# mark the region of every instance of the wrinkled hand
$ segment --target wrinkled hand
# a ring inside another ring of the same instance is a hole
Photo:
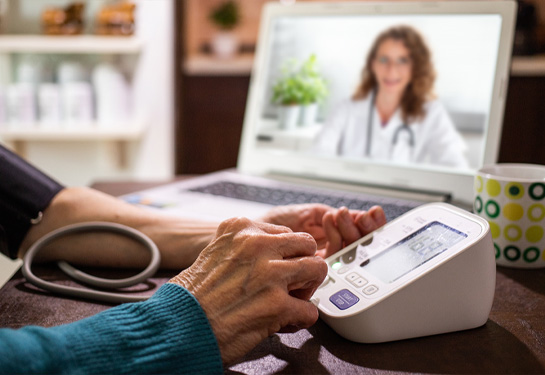
[[[382,226],[387,222],[383,209],[378,206],[374,206],[367,211],[348,210],[345,206],[337,209],[321,204],[298,204],[275,207],[260,220],[269,223],[286,226],[296,232],[306,232],[312,235],[317,243],[318,250],[316,254],[322,257],[327,258],[344,247]]]
[[[258,223],[242,218],[226,220],[219,226],[214,239],[202,252],[193,265],[170,281],[186,288],[194,295],[201,305],[209,320],[218,342],[224,364],[228,364],[244,355],[265,338],[278,331],[292,331],[311,326],[318,319],[318,312],[315,306],[308,301],[327,274],[327,264],[320,258],[315,256],[316,248],[316,241],[308,233],[293,233],[289,228],[265,223]]]

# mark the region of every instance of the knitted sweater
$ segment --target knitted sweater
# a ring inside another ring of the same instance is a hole
[[[16,330],[10,329],[0,329],[0,373],[42,373],[88,374],[155,373],[218,374],[223,372],[222,362],[217,342],[204,312],[197,301],[186,289],[174,284],[166,283],[150,299],[144,302],[123,304],[77,322],[50,328],[31,326]]]

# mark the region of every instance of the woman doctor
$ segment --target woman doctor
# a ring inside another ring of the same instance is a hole
[[[428,163],[456,167],[467,167],[467,161],[464,154],[466,146],[441,103],[434,99],[433,90],[435,75],[430,52],[419,33],[409,26],[397,26],[386,30],[379,35],[372,46],[362,73],[362,80],[353,97],[340,104],[331,115],[316,140],[314,151],[327,155],[339,155],[359,158],[366,157],[376,160],[400,163]]]

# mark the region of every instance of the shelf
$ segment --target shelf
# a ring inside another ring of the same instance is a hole
[[[79,128],[45,128],[38,124],[34,125],[27,125],[17,129],[9,128],[9,125],[2,125],[6,128],[0,128],[0,139],[11,142],[32,141],[130,141],[139,139],[144,134],[145,128],[143,124],[127,124],[122,126],[107,128],[94,124]]]
[[[251,74],[254,54],[245,54],[237,56],[231,59],[220,59],[210,55],[197,54],[188,56],[184,63],[184,70],[186,74],[191,75],[247,75]],[[511,70],[511,74],[515,76],[545,76],[545,55],[538,55],[534,56],[514,56],[512,59]]]
[[[80,54],[124,54],[137,53],[141,51],[143,44],[139,38],[133,36],[127,37],[103,36],[86,35],[72,36],[56,36],[34,35],[0,35],[0,53],[57,53]]]
[[[512,59],[511,74],[515,76],[545,76],[545,55],[536,55],[534,56],[514,56]]]
[[[189,75],[250,75],[253,67],[254,54],[241,54],[228,59],[217,58],[212,55],[207,55],[201,54],[195,55],[191,55],[185,60],[183,68],[185,73]]]
[[[31,142],[63,142],[70,141],[74,142],[81,141],[86,142],[93,141],[114,142],[116,149],[116,159],[119,167],[124,168],[127,166],[127,143],[141,138],[146,130],[145,124],[141,123],[129,123],[122,126],[108,128],[99,126],[96,124],[78,128],[46,128],[42,127],[38,124],[28,124],[18,129],[10,129],[8,125],[0,125],[0,141],[10,143],[19,155],[25,157],[26,153],[26,143]]]

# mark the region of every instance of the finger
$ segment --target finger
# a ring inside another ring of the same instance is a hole
[[[305,256],[311,256],[315,254],[317,247],[316,241],[310,234],[302,232],[298,232],[294,233],[283,233],[275,234],[271,239],[276,252],[281,258],[286,259]]]
[[[324,258],[326,258],[341,249],[343,244],[342,237],[340,233],[337,229],[333,212],[330,211],[325,214],[323,218],[323,223],[324,231],[326,235],[327,241],[325,249],[325,252],[319,252],[318,254]]]
[[[326,263],[322,258],[314,256],[309,256],[281,261],[277,263],[277,271],[280,275],[279,277],[285,280],[287,289],[289,292],[297,290],[309,290],[311,294],[307,296],[307,300],[315,290],[316,288],[320,286],[327,274],[328,268]],[[299,292],[297,296],[302,296]]]
[[[329,206],[321,204],[312,204],[308,206],[309,208],[309,219],[304,222],[303,229],[305,231],[312,234],[315,238],[323,233],[322,226],[323,228],[323,219],[325,214],[330,211],[334,211],[334,209]]]
[[[378,206],[373,206],[369,211],[374,220],[377,226],[376,230],[386,224],[387,221],[385,213],[382,207]]]
[[[254,222],[255,225],[260,229],[267,233],[272,234],[292,233],[293,232],[290,228],[286,226],[267,223],[261,222]]]
[[[386,218],[383,209],[379,206],[374,206],[368,211],[359,213],[356,219],[356,225],[360,231],[362,236],[366,235],[371,232],[379,228],[386,223]]]
[[[261,231],[267,233],[273,234],[284,233],[290,233],[292,229],[282,226],[259,222],[256,222],[244,217],[234,217],[225,220],[219,224],[218,228],[216,232],[216,238],[226,234],[234,234],[244,232],[257,232]]]
[[[289,332],[294,332],[300,329],[307,328],[313,325],[317,320],[319,316],[317,308],[311,302],[291,297],[287,303],[286,314],[283,316],[281,333],[285,330]]]
[[[311,204],[307,204],[295,205],[293,210],[291,212],[297,219],[293,221],[294,228],[292,227],[295,231],[303,231],[311,234],[316,231],[316,228],[320,228],[322,224],[322,219],[324,214],[333,208],[322,204],[313,203]]]
[[[346,207],[342,207],[337,214],[336,220],[338,229],[343,239],[345,244],[348,244],[354,242],[359,239],[361,235],[360,231],[355,223],[353,218]]]
[[[322,225],[323,217],[325,213],[330,211],[334,211],[334,209],[328,205],[315,203],[316,204],[311,204],[310,207],[313,213],[313,218],[316,224],[321,225]]]

